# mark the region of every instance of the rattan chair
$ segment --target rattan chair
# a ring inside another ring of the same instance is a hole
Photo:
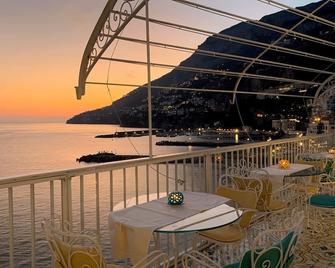
[[[291,267],[294,260],[294,251],[297,244],[298,240],[302,233],[304,225],[304,215],[302,211],[293,215],[289,220],[289,224],[284,229],[272,229],[264,231],[257,236],[251,245],[250,249],[245,252],[239,262],[228,264],[222,264],[214,255],[214,257],[208,254],[206,255],[202,253],[194,251],[188,254],[185,254],[182,259],[183,268],[195,267],[212,268],[218,267],[229,268],[262,268],[266,267],[277,268],[286,268]]]
[[[238,222],[218,228],[211,230],[200,232],[194,235],[194,240],[193,244],[202,247],[205,245],[212,245],[220,259],[227,258],[234,259],[241,254],[241,250],[246,247],[249,242],[249,236],[247,231],[257,212],[256,207],[258,199],[256,191],[248,191],[235,189],[227,187],[221,186],[216,191],[217,194],[230,199],[234,202],[236,207],[244,211],[241,216]]]
[[[120,268],[121,266],[114,264],[107,264],[102,254],[101,248],[97,240],[91,236],[79,233],[75,233],[71,232],[68,224],[64,225],[64,224],[57,226],[48,220],[44,220],[42,223],[42,228],[44,232],[53,257],[53,267],[58,268]],[[145,258],[132,267],[138,268],[143,267],[168,267],[169,263],[167,256],[163,253],[159,251],[153,251]]]

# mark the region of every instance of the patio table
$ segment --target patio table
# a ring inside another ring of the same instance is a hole
[[[290,167],[286,169],[282,169],[277,166],[279,165],[272,165],[268,167],[261,169],[267,172],[272,183],[272,187],[273,189],[274,190],[278,189],[283,186],[284,182],[284,178],[287,176],[294,176],[295,174],[299,174],[299,172],[306,170],[312,169],[315,168],[311,165],[303,164],[290,164]]]
[[[301,155],[302,158],[305,158],[313,160],[322,160],[335,159],[335,154],[327,152],[319,152],[321,153],[304,154]]]
[[[221,227],[225,225],[230,224],[238,220],[243,212],[227,204],[231,200],[217,195],[199,192],[183,192],[184,196],[184,204],[180,205],[168,205],[166,197],[118,211],[109,213],[109,228],[111,233],[112,253],[113,257],[119,259],[129,257],[133,263],[137,262],[148,254],[149,244],[151,240],[153,233],[171,233],[175,236],[179,233],[202,231]],[[179,256],[177,251],[175,251],[175,257]],[[177,243],[173,246],[177,249]]]

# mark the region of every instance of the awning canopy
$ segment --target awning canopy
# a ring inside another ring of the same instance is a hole
[[[220,92],[232,94],[232,98],[234,102],[237,94],[271,95],[287,97],[310,98],[316,100],[327,91],[328,98],[330,89],[334,86],[335,75],[335,53],[328,53],[335,51],[335,44],[329,36],[334,37],[335,22],[328,18],[322,16],[322,10],[334,5],[333,11],[335,16],[335,0],[326,0],[311,4],[302,8],[296,8],[273,0],[255,0],[259,3],[282,10],[283,15],[287,16],[287,23],[280,23],[268,19],[255,20],[247,16],[217,8],[212,1],[180,0],[168,0],[188,8],[190,12],[194,9],[199,10],[211,16],[218,16],[242,23],[257,34],[243,35],[229,31],[216,32],[187,25],[175,23],[166,19],[156,18],[154,13],[141,15],[141,10],[155,0],[109,0],[106,5],[95,27],[87,45],[83,56],[80,70],[78,87],[76,89],[78,100],[84,95],[87,84],[97,84],[104,85],[108,84],[102,81],[88,81],[88,76],[99,61],[107,61],[120,62],[133,65],[147,65],[149,69],[153,67],[170,69],[178,71],[204,74],[209,75],[229,77],[230,81],[229,86],[217,89],[205,88],[196,88],[171,85],[164,86],[150,85],[152,89],[158,89],[193,90],[211,92]],[[143,45],[191,53],[211,58],[225,60],[235,64],[236,68],[231,70],[168,64],[161,62],[150,62],[150,54],[146,61],[133,60],[126,57],[109,57],[104,54],[113,43],[119,40]],[[176,44],[150,40],[149,33],[145,39],[121,35],[129,23],[134,21],[141,21],[151,25],[159,26],[163,29],[170,28],[180,31],[196,33],[213,39],[229,42],[233,45],[253,50],[253,52],[246,55],[228,52],[219,52],[200,47],[196,48],[177,43]],[[278,82],[282,87],[256,89],[248,87],[243,87],[243,80],[267,81]],[[146,85],[124,83],[107,83],[110,85],[133,87],[145,87]],[[323,32],[305,31],[306,27],[314,28],[323,27]],[[269,36],[268,40],[256,38],[258,33]],[[326,36],[327,31],[332,33]],[[269,74],[265,70],[271,70]]]

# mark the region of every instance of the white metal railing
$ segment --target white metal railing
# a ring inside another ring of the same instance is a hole
[[[334,144],[334,135],[319,135],[315,136],[301,137],[218,148],[198,151],[116,162],[105,164],[89,165],[85,167],[45,173],[0,179],[0,267],[29,266],[34,267],[49,264],[50,259],[46,243],[41,232],[40,223],[43,218],[49,218],[53,221],[59,214],[62,219],[73,223],[74,227],[80,231],[86,229],[94,229],[103,247],[106,254],[110,253],[107,223],[108,212],[120,207],[121,203],[123,208],[157,198],[173,190],[202,191],[212,192],[220,182],[220,177],[227,172],[228,168],[234,166],[243,158],[248,164],[261,168],[274,163],[283,158],[293,161],[298,154],[306,152],[319,152]],[[134,202],[128,203],[132,197]]]

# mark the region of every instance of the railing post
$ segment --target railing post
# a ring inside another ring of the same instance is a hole
[[[62,227],[66,226],[66,228],[71,228],[72,222],[72,196],[71,181],[71,177],[66,177],[61,179],[61,201],[62,209],[61,207],[62,215]]]
[[[269,148],[268,151],[269,149],[268,154],[268,159],[269,159],[268,163],[270,166],[274,164],[273,157],[273,145],[269,145],[268,148]]]
[[[206,154],[204,158],[205,160],[205,173],[206,187],[205,191],[210,193],[213,192],[213,169],[212,171],[213,166],[212,159],[212,155],[210,154]]]

